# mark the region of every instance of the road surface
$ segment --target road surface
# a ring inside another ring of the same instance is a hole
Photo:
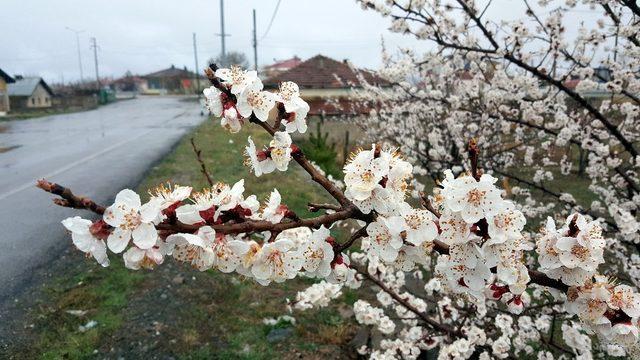
[[[76,193],[88,196],[105,205],[123,188],[135,186],[150,167],[164,156],[184,134],[204,120],[197,103],[173,97],[144,97],[111,104],[91,111],[26,120],[0,123],[0,285],[0,300],[11,295],[20,289],[22,284],[28,282],[30,271],[48,264],[71,240],[59,221],[69,216],[78,215],[91,216],[87,212],[55,206],[51,201],[52,196],[34,187],[36,179],[45,178],[72,188]]]

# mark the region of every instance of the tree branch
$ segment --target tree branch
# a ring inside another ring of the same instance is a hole
[[[47,192],[51,193],[60,197],[60,198],[53,199],[54,203],[60,206],[72,208],[89,210],[99,215],[103,214],[105,210],[105,207],[97,204],[91,199],[74,195],[70,189],[55,183],[50,182],[44,179],[42,179],[37,181],[37,187]]]
[[[425,313],[421,312],[407,301],[399,296],[396,292],[393,291],[377,278],[371,275],[367,272],[356,268],[356,271],[375,284],[382,290],[391,296],[396,301],[408,310],[417,315],[422,320],[433,328],[446,334],[457,337],[461,337],[465,335],[461,331],[457,331],[449,326],[442,324],[428,317]]]
[[[194,151],[196,158],[200,165],[202,174],[204,175],[209,185],[213,187],[214,183],[211,177],[201,156],[201,150],[197,148],[193,137],[191,137],[190,142]]]

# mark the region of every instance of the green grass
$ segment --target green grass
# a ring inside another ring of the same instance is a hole
[[[138,337],[149,337],[141,329],[143,325],[134,322],[142,311],[155,311],[165,314],[162,336],[166,336],[157,351],[182,359],[263,359],[315,356],[324,352],[327,356],[336,355],[354,329],[353,321],[341,317],[336,305],[325,309],[293,313],[297,320],[293,334],[281,343],[269,343],[266,338],[272,327],[261,323],[265,317],[276,317],[286,313],[285,298],[291,298],[314,281],[302,277],[285,283],[263,287],[248,279],[212,271],[204,273],[196,272],[169,259],[155,271],[131,271],[124,268],[121,257],[111,255],[111,267],[103,269],[89,259],[68,274],[59,276],[48,289],[47,305],[35,309],[32,314],[37,321],[33,340],[23,358],[57,359],[62,358],[78,359],[93,358],[95,349],[103,356],[110,348],[125,346]],[[189,140],[192,135],[214,180],[231,184],[245,177],[245,196],[256,194],[262,201],[275,188],[279,188],[284,202],[301,217],[312,216],[306,210],[307,201],[322,202],[331,201],[322,188],[292,161],[288,172],[278,172],[255,178],[243,164],[243,152],[249,135],[259,147],[268,143],[270,137],[260,128],[248,124],[239,134],[230,134],[222,129],[216,121],[208,121],[183,139],[167,157],[151,169],[137,189],[140,194],[164,182],[194,186],[195,191],[208,186],[195,157]],[[166,310],[157,300],[157,289],[170,293]],[[83,333],[78,331],[78,326],[85,324],[89,319],[98,321],[98,326]],[[66,314],[71,309],[88,309],[90,313],[81,318]],[[171,280],[178,273],[188,279],[184,284],[171,286]],[[346,291],[344,297],[349,303],[355,300],[351,291]],[[151,304],[149,309],[140,309],[146,302]],[[134,353],[124,357],[141,356]]]
[[[254,125],[246,125],[241,132],[236,134],[230,134],[213,121],[208,121],[192,134],[196,144],[201,151],[205,163],[214,180],[232,184],[241,179],[245,178],[245,196],[256,194],[259,200],[265,199],[274,188],[278,188],[282,196],[282,201],[301,216],[305,216],[307,202],[315,202],[329,199],[324,193],[320,186],[311,181],[310,177],[292,161],[287,172],[280,172],[264,175],[258,178],[251,174],[248,167],[243,164],[243,157],[244,148],[247,144],[247,137],[250,135],[258,148],[268,144],[270,137],[266,132]],[[201,172],[189,140],[188,135],[162,163],[154,167],[138,188],[141,193],[161,183],[169,181],[176,184],[192,185],[197,190],[209,186]]]
[[[38,329],[43,329],[33,347],[27,348],[25,353],[15,354],[19,358],[30,358],[39,357],[43,359],[56,359],[67,358],[78,359],[85,358],[91,355],[100,339],[112,333],[124,322],[120,312],[127,305],[127,298],[142,278],[139,273],[132,273],[123,266],[121,262],[114,262],[110,268],[102,268],[98,266],[89,269],[85,266],[81,271],[70,277],[59,277],[47,288],[48,300],[40,306],[34,325]],[[84,332],[78,330],[79,326],[86,324],[90,319],[97,321],[97,326]],[[87,310],[87,315],[79,317],[67,313],[66,310]]]

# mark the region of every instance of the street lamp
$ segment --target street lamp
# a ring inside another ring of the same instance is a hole
[[[78,56],[78,60],[80,75],[80,81],[83,82],[83,70],[82,65],[81,54],[79,36],[80,33],[84,32],[84,30],[76,30],[72,28],[68,27],[64,27],[68,30],[74,32],[76,36],[77,48]]]

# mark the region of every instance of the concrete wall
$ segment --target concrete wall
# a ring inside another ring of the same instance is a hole
[[[0,115],[6,114],[6,113],[10,111],[10,105],[9,101],[7,84],[3,78],[0,78]]]
[[[47,108],[52,106],[51,96],[41,84],[38,84],[34,92],[27,100],[26,107],[29,108]]]

